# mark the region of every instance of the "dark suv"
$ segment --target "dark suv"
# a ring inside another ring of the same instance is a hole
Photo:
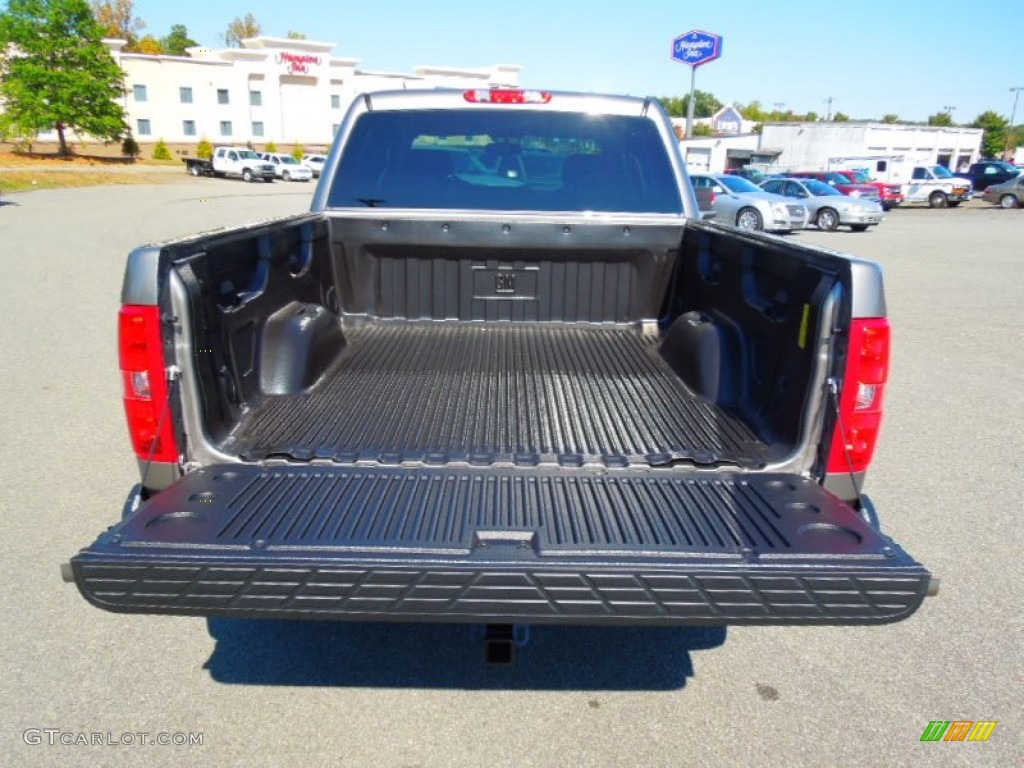
[[[835,188],[844,194],[853,197],[857,197],[873,201],[881,204],[882,200],[878,189],[872,185],[853,182],[845,175],[836,171],[798,171],[787,173],[788,177],[816,179]]]
[[[997,160],[986,160],[972,164],[966,172],[958,172],[957,176],[969,179],[975,191],[982,191],[992,185],[999,184],[1017,177],[1021,173],[1020,169],[1008,162]]]

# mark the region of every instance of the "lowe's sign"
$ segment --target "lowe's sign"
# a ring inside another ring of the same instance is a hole
[[[722,36],[698,30],[692,30],[673,39],[672,59],[681,63],[687,64],[694,68],[710,62],[720,57],[722,48]]]

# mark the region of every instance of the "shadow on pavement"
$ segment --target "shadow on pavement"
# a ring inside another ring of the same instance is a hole
[[[682,688],[694,673],[690,652],[718,647],[727,639],[725,627],[689,627],[679,628],[530,626],[530,642],[519,650],[517,663],[509,667],[488,666],[484,663],[481,629],[469,625],[305,622],[223,619],[208,619],[208,629],[216,645],[205,667],[216,681],[229,684],[539,690],[668,690]]]

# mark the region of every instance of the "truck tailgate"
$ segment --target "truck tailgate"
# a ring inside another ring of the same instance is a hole
[[[71,560],[74,579],[87,600],[106,610],[140,613],[361,620],[669,624],[874,624],[901,620],[916,611],[928,589],[930,574],[892,541],[866,524],[853,509],[811,481],[792,475],[625,469],[517,468],[252,465],[232,464],[208,467],[188,475],[147,502]]]

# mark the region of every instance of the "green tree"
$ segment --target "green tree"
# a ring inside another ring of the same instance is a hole
[[[970,127],[983,129],[981,152],[984,157],[996,157],[1006,150],[1007,138],[1008,120],[990,109],[976,116]]]
[[[737,103],[735,107],[745,119],[757,122],[763,122],[770,117],[763,109],[759,101],[755,100],[745,105]]]
[[[815,122],[819,120],[819,115],[813,111],[809,111],[803,118],[804,121],[809,122]]]
[[[152,158],[156,160],[172,160],[173,158],[166,144],[163,139],[159,139],[155,145],[152,154]]]
[[[931,126],[945,127],[949,127],[953,126],[953,122],[950,112],[942,111],[929,116],[926,123]]]
[[[202,136],[197,145],[196,152],[196,156],[201,159],[211,159],[213,154],[213,144],[204,136]]]
[[[705,137],[714,135],[714,131],[711,125],[706,123],[696,123],[693,127],[693,135],[696,137]]]
[[[276,153],[278,150],[276,143],[272,140],[267,143],[265,147],[265,151],[269,153]]]
[[[248,13],[243,17],[236,17],[230,22],[224,35],[224,42],[229,47],[241,47],[241,41],[248,38],[255,37],[261,34],[261,26],[252,13]]]
[[[833,117],[833,122],[846,122],[850,121],[850,117],[846,114],[840,111],[835,113]]]
[[[127,40],[126,51],[138,51],[138,33],[145,28],[145,22],[135,14],[133,0],[94,0],[91,4],[95,18],[104,31],[104,36]]]
[[[0,51],[13,46],[20,54],[0,59],[0,97],[5,103],[5,110],[0,116],[0,136],[34,137],[40,132],[53,129],[58,133],[61,157],[70,154],[65,134],[68,129],[111,141],[121,139],[127,129],[120,101],[123,96],[123,75],[101,40],[103,31],[85,0],[8,0],[7,11],[0,15]]]
[[[286,35],[287,39],[296,40],[306,40],[307,36],[303,33],[298,32],[293,30],[289,30]]]
[[[881,119],[881,122],[888,124],[895,124],[900,122],[899,118],[896,114],[890,113],[884,114]]]
[[[711,93],[695,89],[694,111],[694,117],[710,117],[722,107],[722,103]],[[686,117],[689,94],[682,97],[662,97],[658,99],[672,117]]]
[[[176,24],[171,26],[170,32],[160,41],[165,53],[169,55],[184,56],[187,48],[196,46],[199,44],[189,37],[187,27],[181,24]]]

